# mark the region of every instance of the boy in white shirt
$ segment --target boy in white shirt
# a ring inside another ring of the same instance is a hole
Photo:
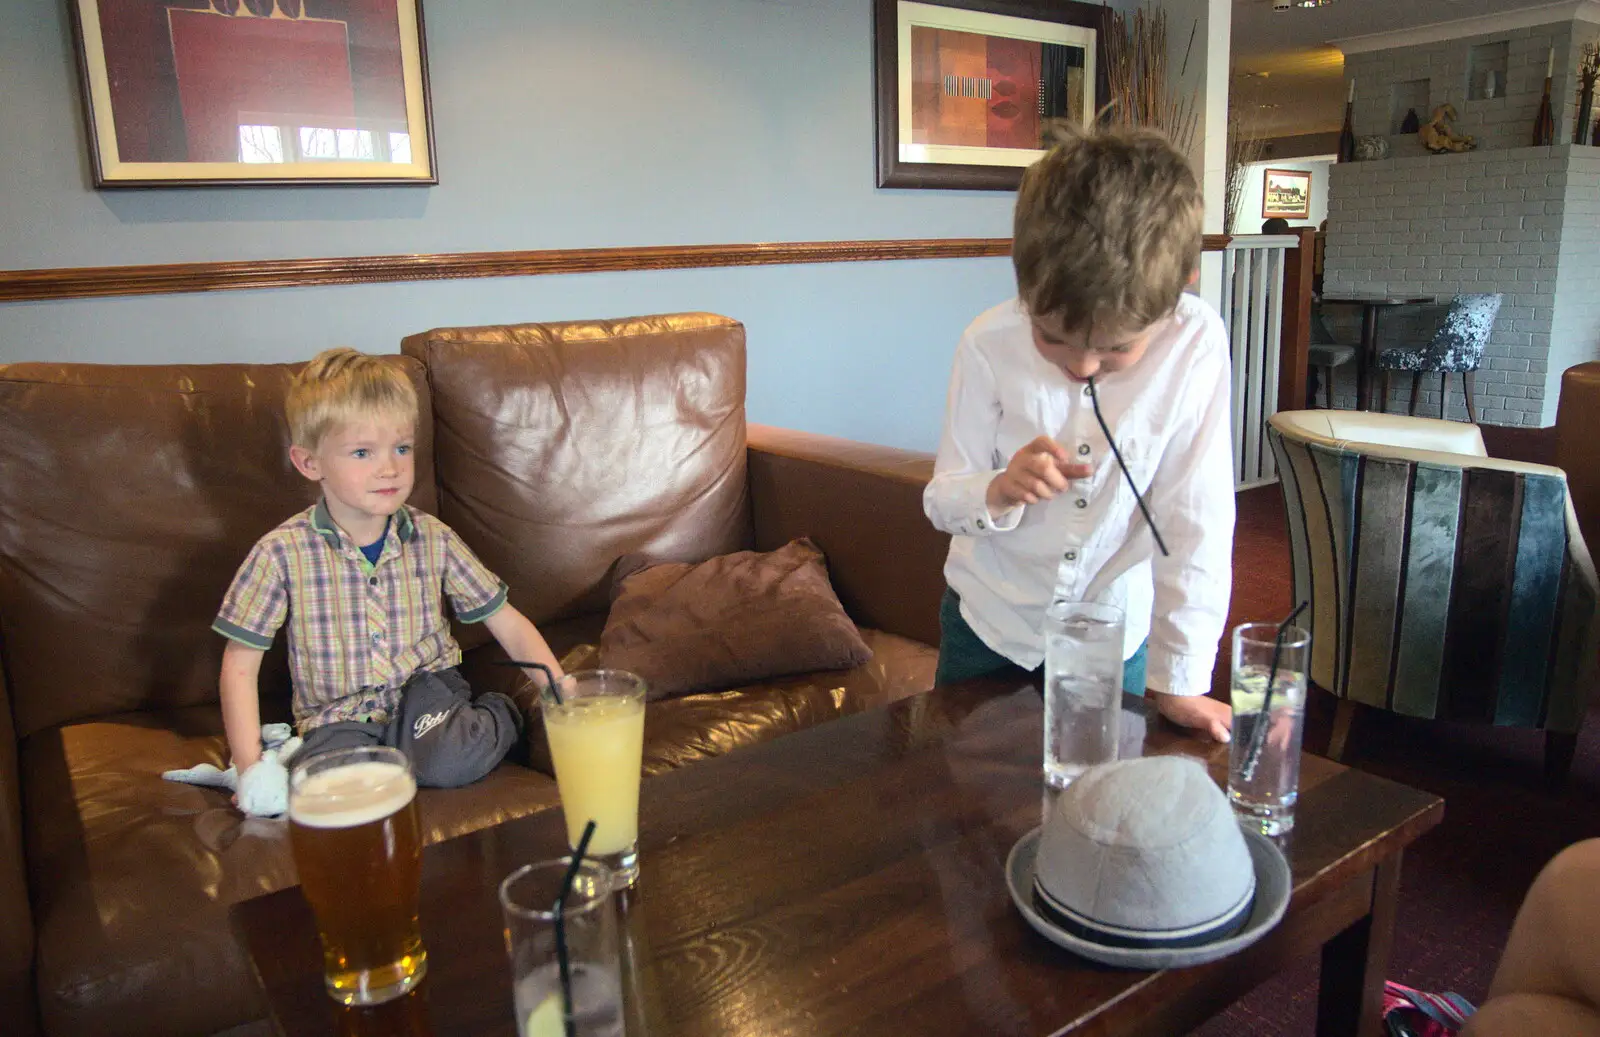
[[[1186,158],[1158,133],[1136,130],[1090,132],[1062,126],[1057,144],[1025,174],[1015,210],[1013,256],[1019,296],[978,316],[957,345],[935,475],[925,493],[925,511],[935,526],[954,535],[947,562],[938,681],[947,684],[1016,665],[1032,671],[1044,662],[1044,614],[1053,601],[1096,601],[1121,607],[1126,617],[1125,689],[1150,694],[1164,717],[1223,742],[1230,738],[1230,707],[1206,696],[1230,603],[1234,499],[1230,436],[1230,361],[1226,334],[1216,310],[1183,290],[1199,276],[1202,195]]]

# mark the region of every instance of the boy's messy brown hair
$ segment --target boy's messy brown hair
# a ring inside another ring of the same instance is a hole
[[[1083,330],[1093,324],[1132,330],[1145,327],[1171,314],[1200,259],[1203,198],[1189,161],[1160,132],[1144,129],[1087,130],[1062,121],[1049,126],[1046,155],[1025,172],[1015,208],[1013,258],[1020,298],[1031,317],[1057,320],[1065,331]]]
[[[328,432],[353,421],[374,418],[395,418],[416,423],[419,405],[414,386],[398,366],[376,356],[364,354],[348,347],[327,350],[315,357],[292,379],[284,407],[293,445],[315,452]]]

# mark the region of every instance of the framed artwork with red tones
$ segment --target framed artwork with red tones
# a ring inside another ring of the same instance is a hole
[[[1024,168],[1042,156],[1041,139],[1047,120],[1067,119],[1087,125],[1095,118],[1103,61],[1100,41],[1101,5],[1062,0],[875,0],[876,112],[878,187],[895,187],[1015,190]]]
[[[437,184],[420,0],[70,0],[79,64],[94,185],[99,188],[214,185],[325,184]]]

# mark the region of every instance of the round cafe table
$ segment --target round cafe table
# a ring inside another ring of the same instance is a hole
[[[1360,344],[1356,354],[1356,410],[1370,410],[1370,371],[1377,359],[1378,318],[1381,311],[1393,307],[1437,303],[1437,298],[1425,296],[1406,296],[1360,293],[1323,294],[1321,300],[1322,304],[1354,305],[1362,307],[1363,314]]]

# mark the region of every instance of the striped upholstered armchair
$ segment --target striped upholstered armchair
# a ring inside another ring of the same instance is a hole
[[[1543,729],[1546,772],[1558,780],[1566,774],[1596,674],[1597,577],[1568,497],[1565,474],[1558,468],[1488,458],[1476,425],[1357,411],[1284,411],[1270,418],[1268,436],[1279,467],[1289,526],[1296,600],[1308,600],[1313,639],[1310,680],[1339,698],[1330,755],[1341,756],[1358,704],[1412,716]]]

